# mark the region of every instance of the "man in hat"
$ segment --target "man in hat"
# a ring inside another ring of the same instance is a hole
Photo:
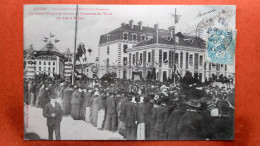
[[[56,102],[55,98],[57,98],[53,95],[51,95],[50,102],[47,104],[45,106],[43,110],[43,115],[46,119],[47,117],[47,123],[49,136],[49,140],[53,140],[53,131],[55,131],[56,140],[60,140],[61,139],[60,132],[60,121],[61,123],[63,113],[62,112],[62,108],[60,104]]]
[[[188,109],[184,115],[182,116],[177,128],[179,135],[179,140],[205,140],[205,136],[204,138],[205,132],[203,117],[198,113],[198,111],[201,106],[200,102],[194,98],[186,103],[188,105]]]
[[[165,105],[166,99],[168,97],[164,96],[160,96],[156,101],[155,104],[152,109],[152,118],[151,122],[152,128],[153,129],[151,135],[151,140],[165,140],[166,130],[166,123],[168,111],[168,109]]]
[[[116,127],[117,121],[117,111],[115,98],[112,90],[111,89],[108,97],[107,97],[106,101],[105,105],[106,103],[106,112],[107,116],[106,118],[105,129],[110,131],[114,131],[113,132],[117,130],[117,125]]]
[[[123,108],[121,114],[122,112],[121,117],[122,121],[125,123],[126,129],[126,139],[129,140],[136,140],[136,134],[137,136],[136,128],[137,120],[137,116],[135,102],[135,98],[134,94],[129,94],[128,97],[128,102],[125,103],[125,108]]]
[[[145,134],[146,140],[150,140],[151,131],[151,127],[152,113],[152,109],[154,105],[152,102],[153,98],[154,95],[150,94],[148,96],[144,96],[144,98],[145,104],[144,102],[145,108],[145,114],[146,112],[145,121]]]
[[[143,100],[144,102],[144,96],[143,94],[140,98],[136,98],[136,102],[137,102],[136,106],[137,116],[137,140],[145,140],[145,117],[146,115],[145,110],[145,106]]]

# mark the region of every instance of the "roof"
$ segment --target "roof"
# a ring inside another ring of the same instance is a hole
[[[126,31],[130,34],[130,38],[129,36],[128,39],[130,42],[132,39],[131,35],[134,33],[139,34],[151,34],[155,33],[155,29],[152,27],[148,27],[142,26],[142,29],[140,29],[138,25],[133,25],[133,28],[131,28],[129,24],[126,24],[122,25],[118,28],[108,33],[101,35],[100,38],[99,44],[107,43],[107,36],[109,33],[110,37],[110,43],[111,41],[120,40],[121,38],[121,33],[125,31]],[[140,36],[137,36],[137,41],[140,42],[141,40]],[[163,30],[166,31],[168,30]]]
[[[81,69],[86,68],[92,65],[94,65],[94,63],[84,63],[86,64],[81,64],[75,65],[75,69]]]
[[[51,51],[55,52],[60,53],[59,51],[54,44],[50,41],[47,43],[46,43],[44,47],[40,50],[38,51]]]
[[[202,39],[198,37],[194,36],[190,36],[183,34],[180,32],[174,35],[177,36],[179,41],[177,41],[176,40],[175,45],[189,47],[205,49],[205,41]],[[161,32],[159,30],[158,38],[158,42],[159,44],[174,45],[174,39],[170,39],[170,35],[165,34],[167,33]],[[155,35],[153,35],[153,38],[147,41],[145,41],[141,42],[134,46],[135,47],[143,46],[147,45],[156,44],[157,42],[157,36]]]

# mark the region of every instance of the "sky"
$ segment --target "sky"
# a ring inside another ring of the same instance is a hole
[[[202,19],[207,19],[218,14],[222,9],[234,11],[234,15],[227,22],[229,28],[234,29],[236,28],[235,23],[235,6],[203,6],[195,5],[191,6],[171,5],[102,5],[79,5],[79,13],[93,13],[104,12],[113,14],[111,15],[78,15],[82,19],[78,21],[78,25],[77,44],[82,43],[88,48],[92,48],[93,52],[87,56],[89,62],[93,61],[97,55],[98,51],[98,46],[100,35],[105,34],[121,26],[121,23],[129,23],[129,20],[133,19],[136,26],[139,21],[143,21],[143,26],[148,26],[152,27],[158,23],[160,29],[167,29],[174,24],[174,18],[170,15],[175,13],[175,7],[177,11],[177,15],[181,15],[179,22],[176,26],[176,30],[186,34],[190,30],[194,30],[198,24]],[[61,52],[64,52],[68,48],[72,51],[74,47],[75,25],[75,19],[67,20],[62,19],[62,17],[68,17],[76,15],[60,15],[61,19],[58,21],[56,13],[76,13],[76,5],[24,5],[24,49],[28,49],[32,43],[36,50],[40,50],[45,44],[44,37],[49,37],[50,33],[55,35],[53,39],[57,38],[61,42],[55,43],[56,48]],[[44,15],[35,15],[41,12],[46,14]],[[198,13],[206,15],[198,17]],[[219,27],[224,27],[219,24],[215,24]],[[206,13],[212,10],[214,12]],[[66,10],[59,10],[61,9],[68,9]]]

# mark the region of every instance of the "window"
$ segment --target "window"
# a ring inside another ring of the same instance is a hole
[[[87,69],[87,73],[89,70],[90,69]]]
[[[135,54],[133,54],[133,64],[135,64]]]
[[[163,61],[167,60],[167,52],[163,52]]]
[[[223,67],[223,64],[221,64],[221,67]]]
[[[107,46],[107,55],[111,54],[110,53],[110,48],[111,47]]]
[[[127,65],[127,57],[123,57],[123,65]]]
[[[148,63],[152,62],[151,61],[151,52],[148,52]]]
[[[202,66],[203,62],[203,56],[200,56],[199,65]]]
[[[55,65],[55,62],[53,62],[53,65]]]
[[[107,66],[109,66],[109,58],[107,58]]]
[[[51,62],[48,62],[48,65],[51,65]]]
[[[212,68],[215,68],[216,66],[216,64],[214,63],[212,63]]]
[[[39,71],[41,71],[41,67],[39,67]]]
[[[107,42],[110,42],[110,38],[111,38],[109,33],[108,35],[107,33]]]
[[[146,36],[145,35],[141,35],[141,41],[145,41],[146,40]]]
[[[53,67],[53,73],[55,71],[55,67]]]
[[[175,53],[175,64],[178,64],[179,56],[179,54],[177,53]]]
[[[123,40],[128,40],[128,33],[127,32],[123,32]]]
[[[46,71],[46,67],[44,67],[44,71]]]
[[[189,65],[192,66],[193,66],[193,55],[190,55],[189,58]]]
[[[126,51],[128,47],[127,43],[126,45],[125,43],[123,46],[123,52],[126,53],[128,53]]]
[[[204,70],[206,70],[206,62],[204,62]]]
[[[133,34],[132,36],[132,40],[135,41],[137,41],[137,34]]]
[[[142,58],[143,56],[141,52],[140,54],[140,59],[139,63],[141,63],[139,65],[143,64],[142,63]]]
[[[39,61],[39,65],[41,65],[41,61]]]
[[[49,57],[49,60],[53,59],[51,58],[53,57]]]
[[[183,52],[181,52],[180,55],[180,68],[183,68]]]
[[[46,65],[46,62],[44,62],[44,65]]]
[[[50,67],[48,67],[48,71],[50,71]]]

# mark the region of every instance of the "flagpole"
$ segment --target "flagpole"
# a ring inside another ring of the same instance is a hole
[[[175,68],[176,64],[175,66],[176,61],[175,63],[176,58],[174,57],[176,57],[175,54],[175,49],[176,51],[175,46],[175,41],[176,43],[175,36],[176,31],[175,33],[176,29],[176,18],[175,18],[174,22],[175,20],[175,25],[174,30],[175,28],[173,36],[174,38],[174,47],[173,58],[174,56],[173,64],[174,70],[173,75],[173,79],[174,85],[175,87],[175,76],[176,66]],[[175,10],[175,17],[177,17],[176,11],[176,7]]]
[[[75,83],[74,75],[75,69],[75,55],[76,49],[77,35],[77,25],[78,11],[78,4],[76,7],[76,13],[75,28],[75,32],[74,47],[73,56],[72,65],[73,63],[72,68],[72,85],[76,84]]]

